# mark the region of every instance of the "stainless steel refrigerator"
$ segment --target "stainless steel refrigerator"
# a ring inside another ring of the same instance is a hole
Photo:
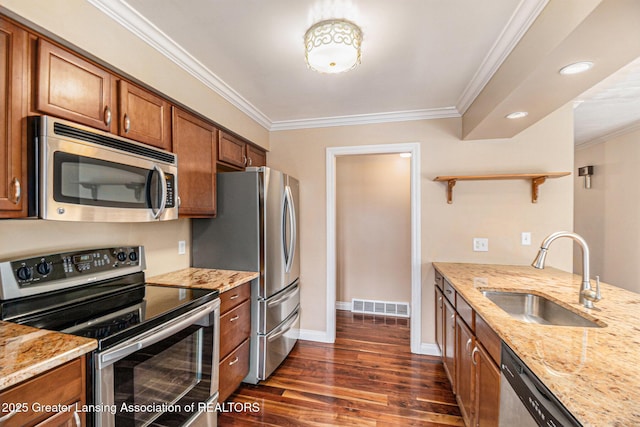
[[[250,168],[242,172],[227,172],[217,174],[217,217],[212,219],[192,219],[192,266],[197,267],[252,271],[260,271],[260,276],[252,282],[251,303],[252,322],[250,348],[250,371],[244,381],[255,384],[269,377],[287,356],[297,341],[299,334],[300,291],[299,272],[298,213],[299,183],[296,179],[281,172],[266,167]]]

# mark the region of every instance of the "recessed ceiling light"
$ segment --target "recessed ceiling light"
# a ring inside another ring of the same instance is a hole
[[[528,114],[528,112],[524,111],[519,111],[517,112],[513,112],[504,117],[506,117],[508,119],[517,119],[526,117]]]
[[[571,75],[581,73],[587,71],[593,67],[593,62],[586,61],[582,61],[568,65],[560,69],[559,73],[563,75]]]

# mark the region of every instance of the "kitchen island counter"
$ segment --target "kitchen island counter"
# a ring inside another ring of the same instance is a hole
[[[259,272],[254,272],[214,269],[200,268],[195,268],[191,267],[180,270],[151,277],[146,279],[147,283],[159,285],[217,290],[221,293],[225,292],[252,280],[259,276]]]
[[[6,389],[83,355],[97,348],[97,341],[93,339],[40,329],[4,321],[0,321],[0,390]]]
[[[635,369],[640,363],[640,295],[605,283],[601,283],[602,299],[591,309],[584,308],[578,301],[582,277],[552,268],[538,270],[528,266],[492,265],[435,262],[434,266],[456,290],[494,330],[501,338],[584,426],[623,426],[640,425],[640,373]],[[542,295],[587,318],[606,326],[598,328],[589,328],[532,324],[516,320],[483,295],[482,290],[525,292]]]

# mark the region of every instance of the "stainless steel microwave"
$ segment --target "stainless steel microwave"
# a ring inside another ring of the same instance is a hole
[[[30,117],[28,122],[29,200],[29,216],[51,220],[101,222],[141,222],[171,220],[178,218],[177,156],[173,153],[155,148],[71,122],[47,116]]]

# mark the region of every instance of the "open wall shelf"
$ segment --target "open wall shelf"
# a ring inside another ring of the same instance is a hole
[[[539,192],[539,186],[545,182],[549,178],[556,178],[570,175],[571,172],[545,172],[541,173],[502,174],[474,175],[439,176],[433,179],[435,181],[447,183],[447,203],[452,204],[453,188],[457,181],[486,180],[506,180],[523,179],[531,181],[532,197],[532,203],[537,203]]]

